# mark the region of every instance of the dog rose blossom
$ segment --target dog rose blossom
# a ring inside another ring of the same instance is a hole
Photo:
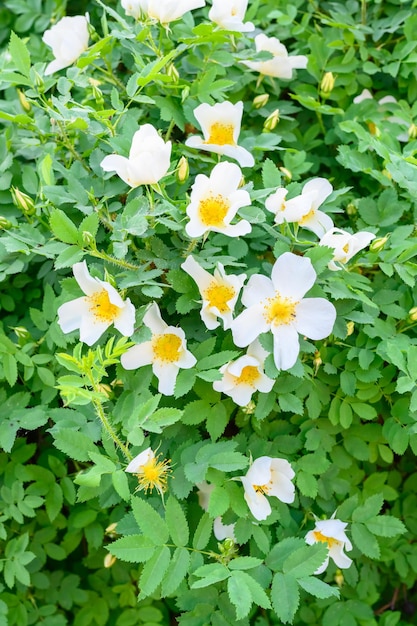
[[[88,47],[89,36],[88,29],[88,15],[86,16],[70,16],[64,17],[44,33],[42,39],[52,50],[55,59],[46,66],[45,75],[49,75],[71,65]]]
[[[166,24],[180,18],[187,12],[205,6],[205,0],[122,0],[121,4],[127,14],[136,18],[149,19],[154,19],[162,24]]]
[[[248,0],[212,0],[212,7],[209,12],[208,16],[210,20],[222,28],[227,30],[239,32],[249,32],[254,30],[254,24],[250,22],[245,23],[243,22],[248,3]]]
[[[328,268],[333,271],[341,270],[348,261],[361,250],[365,248],[376,237],[373,233],[366,231],[362,231],[352,234],[342,229],[337,228],[333,228],[325,233],[323,237],[319,240],[319,245],[333,248],[334,254],[333,258],[328,265]]]
[[[348,551],[352,550],[352,544],[346,535],[345,530],[348,524],[334,518],[334,514],[331,519],[321,520],[317,520],[314,529],[308,532],[305,538],[307,544],[311,545],[318,542],[327,544],[328,550],[328,555],[324,562],[314,573],[319,574],[325,571],[331,558],[340,569],[348,569],[353,562],[344,552],[344,548]]]
[[[306,69],[308,58],[303,55],[289,55],[285,46],[276,37],[269,37],[262,33],[255,36],[255,46],[257,52],[267,51],[274,55],[272,59],[264,61],[244,61],[243,63],[252,70],[260,72],[263,75],[286,79],[292,79],[292,74],[294,69]]]
[[[253,516],[259,521],[264,520],[269,516],[272,510],[269,502],[266,496],[274,496],[284,503],[293,503],[295,496],[295,489],[292,480],[295,474],[290,464],[287,460],[279,458],[272,458],[268,456],[263,456],[258,458],[253,462],[245,476],[240,477],[245,491],[244,497]]]

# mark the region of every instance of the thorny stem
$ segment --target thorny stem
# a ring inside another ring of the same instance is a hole
[[[120,439],[113,428],[108,419],[105,413],[102,403],[97,399],[95,399],[92,401],[97,414],[104,428],[110,437],[123,453],[127,460],[130,461],[134,458],[133,457],[126,446]],[[95,382],[89,377],[95,390],[97,391]]]
[[[118,259],[104,252],[100,252],[99,250],[95,249],[87,249],[86,252],[92,256],[99,258],[122,268],[131,270],[136,271],[141,269],[139,265],[134,264],[124,260],[125,259]]]

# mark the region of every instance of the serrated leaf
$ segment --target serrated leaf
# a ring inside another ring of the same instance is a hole
[[[9,47],[9,52],[14,63],[16,67],[25,77],[29,77],[30,73],[30,64],[31,66],[30,55],[28,49],[24,42],[12,31],[11,33]]]
[[[379,536],[388,537],[393,537],[397,535],[405,533],[407,530],[405,526],[402,521],[392,516],[388,515],[380,515],[366,521],[365,524],[368,529],[374,534]]]
[[[370,519],[377,515],[380,511],[383,505],[384,499],[383,494],[379,493],[371,496],[366,500],[364,504],[356,508],[352,515],[353,522],[365,522]]]
[[[305,542],[303,539],[294,537],[288,537],[274,545],[265,562],[268,567],[275,571],[281,571],[285,560],[298,549],[305,547]]]
[[[167,543],[169,538],[169,534],[168,527],[165,521],[153,507],[146,501],[136,496],[132,496],[132,510],[136,521],[143,534],[154,542],[155,545],[161,545]]]
[[[174,552],[172,558],[162,582],[161,595],[164,597],[171,595],[179,586],[187,574],[190,566],[190,554],[188,550],[182,547],[178,547]]]
[[[98,449],[88,436],[80,432],[67,428],[69,429],[61,429],[58,433],[54,434],[54,442],[55,446],[69,457],[75,460],[84,462],[90,460],[90,452],[98,452]]]
[[[296,550],[286,558],[283,564],[283,572],[286,574],[290,574],[295,578],[306,577],[314,573],[324,562],[328,554],[328,550],[327,545],[323,545],[318,543],[311,546],[306,546],[299,548]]]
[[[352,523],[351,527],[352,537],[354,543],[359,550],[366,556],[372,559],[380,559],[380,548],[377,540],[373,534],[368,530],[364,524],[358,523]]]
[[[140,600],[152,594],[161,582],[169,566],[171,556],[170,549],[166,546],[159,546],[155,551],[152,557],[148,560],[143,568],[139,581],[139,586],[140,592],[138,598]]]
[[[328,584],[324,582],[318,578],[313,576],[309,577],[303,578],[298,579],[298,584],[306,591],[312,595],[318,598],[323,599],[328,598],[333,596],[338,598],[340,595],[339,589]]]
[[[265,160],[262,166],[262,180],[264,188],[279,188],[281,185],[281,176],[279,170],[271,159],[265,159]]]
[[[284,623],[292,622],[294,616],[299,604],[299,591],[296,579],[291,575],[278,572],[274,576],[271,591],[271,596],[272,606],[279,619]]]
[[[208,513],[204,513],[200,519],[193,537],[193,545],[194,549],[199,550],[204,549],[207,545],[210,539],[212,532],[213,523]]]
[[[112,473],[111,476],[113,485],[116,491],[123,500],[129,501],[131,495],[129,487],[128,479],[125,471],[120,469]]]
[[[213,564],[203,565],[193,572],[193,575],[200,577],[200,580],[194,582],[190,587],[194,589],[203,588],[224,580],[230,576],[230,572],[226,566],[220,563],[211,563]]]
[[[201,359],[197,362],[196,369],[200,371],[213,369],[219,367],[233,359],[240,354],[236,351],[229,350],[210,355]]]
[[[60,241],[70,244],[78,244],[78,229],[63,211],[59,209],[54,209],[51,214],[50,219],[50,226],[53,233]]]
[[[227,588],[230,601],[235,607],[237,621],[247,616],[252,605],[252,594],[245,578],[241,574],[243,572],[233,572],[232,576],[228,579]]]
[[[170,407],[164,407],[158,409],[144,420],[140,422],[140,426],[151,432],[157,433],[161,433],[162,429],[175,423],[180,420],[183,414],[182,410]]]
[[[230,502],[228,492],[222,487],[216,485],[210,495],[208,510],[209,514],[214,518],[222,515],[226,512],[229,507]]]
[[[231,560],[229,564],[229,570],[244,570],[251,569],[258,566],[262,564],[263,560],[255,557],[247,556],[242,556]]]
[[[170,496],[167,501],[165,511],[165,520],[167,524],[170,535],[175,545],[181,547],[187,545],[189,537],[189,531],[186,517],[179,502],[172,496]]]
[[[2,354],[2,361],[4,376],[11,388],[16,382],[18,373],[17,366],[16,358],[10,353]]]
[[[222,403],[215,403],[210,409],[207,418],[206,423],[206,427],[209,434],[212,440],[215,441],[222,435],[227,425],[229,420],[229,416],[226,409],[225,405]]]
[[[152,541],[148,538],[141,535],[131,535],[118,539],[107,547],[111,554],[124,561],[135,563],[145,562],[151,558],[156,548]]]
[[[266,609],[271,608],[270,601],[266,593],[263,588],[258,581],[254,579],[251,575],[245,572],[241,571],[237,571],[232,573],[232,577],[244,580],[249,589],[254,603],[259,606]],[[249,557],[241,557],[244,558],[251,558]]]

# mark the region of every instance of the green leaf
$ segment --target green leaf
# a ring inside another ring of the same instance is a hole
[[[213,523],[208,513],[204,513],[200,519],[195,532],[193,539],[193,548],[197,550],[201,550],[206,547],[210,539],[212,532]]]
[[[262,564],[263,560],[255,557],[246,556],[242,556],[231,560],[229,564],[229,570],[244,570],[251,569],[258,566]]]
[[[209,434],[212,440],[215,441],[222,435],[229,421],[229,416],[227,412],[226,408],[224,404],[219,402],[213,405],[209,410],[206,422],[206,427]]]
[[[139,585],[140,593],[138,597],[139,601],[153,593],[161,582],[169,566],[171,556],[170,549],[166,546],[160,545],[155,551],[152,557],[148,560],[143,568],[139,581]]]
[[[318,492],[318,482],[316,478],[311,474],[307,473],[302,470],[299,470],[296,475],[296,483],[298,488],[302,494],[308,497],[315,498]]]
[[[265,562],[268,567],[275,571],[282,571],[284,563],[288,557],[298,549],[305,547],[305,542],[303,539],[294,537],[288,537],[275,544],[271,551],[268,555]]]
[[[222,487],[216,485],[210,495],[208,510],[209,514],[214,518],[222,515],[226,512],[229,507],[230,502],[228,492]]]
[[[299,591],[296,579],[291,575],[278,572],[274,576],[271,591],[271,598],[273,609],[280,620],[284,623],[292,622],[294,616],[299,604]]]
[[[129,486],[128,479],[125,471],[121,469],[111,473],[112,481],[113,485],[116,491],[123,500],[129,501],[131,496]]]
[[[360,551],[366,556],[372,559],[380,559],[380,548],[378,542],[374,536],[367,528],[364,524],[356,523],[352,523],[351,529],[353,542]]]
[[[157,433],[161,433],[162,429],[179,421],[183,415],[183,411],[179,409],[168,407],[165,407],[158,409],[144,420],[140,422],[140,426],[151,432]]]
[[[165,511],[165,520],[168,527],[169,533],[173,541],[176,546],[183,546],[187,545],[189,537],[189,531],[186,517],[179,502],[172,496],[170,496],[167,501]]]
[[[383,506],[384,498],[382,493],[378,493],[373,495],[366,500],[364,504],[356,508],[352,514],[352,518],[354,522],[365,522],[378,514]]]
[[[90,460],[90,452],[98,452],[98,449],[88,436],[72,429],[66,428],[58,431],[54,436],[54,442],[56,447],[74,460],[84,462]]]
[[[287,557],[283,565],[283,572],[286,574],[290,574],[295,578],[303,578],[312,574],[323,564],[328,554],[328,546],[318,543],[311,546],[306,546],[299,548]]]
[[[16,67],[22,75],[28,78],[30,74],[30,68],[31,64],[29,52],[24,42],[12,31],[11,33],[9,47],[9,52]]]
[[[194,589],[199,588],[203,588],[224,580],[230,576],[230,572],[228,568],[224,565],[220,563],[210,563],[212,564],[203,565],[193,572],[193,575],[198,576],[200,580],[194,582],[190,587]]]
[[[78,229],[62,210],[58,209],[54,209],[51,214],[50,219],[50,226],[53,233],[59,240],[69,244],[78,244]]]
[[[228,579],[227,588],[229,597],[231,602],[235,607],[237,621],[247,616],[252,605],[252,595],[246,580],[242,575],[242,572],[233,572],[232,576]]]
[[[161,596],[165,597],[171,595],[179,586],[187,574],[190,566],[190,553],[185,547],[178,547],[174,552],[172,558],[162,582]]]
[[[132,510],[137,523],[144,535],[152,540],[157,545],[161,545],[167,543],[169,538],[169,534],[168,527],[165,521],[149,503],[136,496],[132,496]]]
[[[329,598],[333,596],[338,598],[340,595],[339,589],[336,587],[332,587],[332,586],[313,576],[309,577],[303,578],[298,579],[298,583],[303,589],[312,595],[318,598],[322,599]]]
[[[124,561],[135,563],[145,562],[151,558],[155,550],[155,546],[149,538],[142,535],[131,535],[117,539],[108,548],[111,554]]]
[[[18,373],[17,368],[17,364],[16,359],[11,353],[7,353],[2,356],[2,363],[3,367],[4,375],[10,387],[13,387],[16,382]]]
[[[270,159],[265,159],[265,160],[262,166],[262,179],[263,185],[265,189],[278,189],[281,185],[281,176],[280,172],[273,161]]]
[[[407,530],[403,522],[396,518],[392,516],[388,515],[380,515],[366,521],[365,524],[368,529],[374,534],[379,536],[388,537],[393,537],[397,535],[405,533]]]
[[[199,371],[212,369],[217,368],[230,361],[240,354],[236,351],[232,351],[230,350],[217,353],[203,358],[198,361],[196,367]]]

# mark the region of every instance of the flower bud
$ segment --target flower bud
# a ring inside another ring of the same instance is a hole
[[[379,129],[374,122],[368,122],[367,125],[370,133],[374,136],[378,138],[379,137],[381,133]]]
[[[42,77],[35,71],[37,70],[33,70],[35,77],[35,84],[38,89],[39,92],[42,93],[44,92],[44,81]]]
[[[416,307],[412,307],[409,311],[408,315],[410,320],[414,322],[415,321],[417,321],[417,305]]]
[[[109,553],[109,554],[106,555],[104,559],[104,566],[105,568],[109,568],[113,566],[116,561],[117,560],[115,556]]]
[[[322,361],[321,356],[319,351],[316,351],[314,355],[313,362],[315,374],[317,374],[317,372],[319,368],[322,364]]]
[[[256,406],[256,405],[251,399],[250,402],[245,406],[241,408],[242,412],[247,415],[251,415],[255,412]]]
[[[103,95],[101,90],[98,86],[102,83],[98,80],[94,79],[90,77],[88,80],[92,88],[92,94],[97,104],[102,104],[104,101]]]
[[[348,321],[346,325],[347,331],[347,336],[349,336],[353,334],[355,325],[353,321]]]
[[[2,229],[6,230],[12,227],[12,223],[3,216],[0,216],[0,229]]]
[[[11,188],[12,199],[15,205],[20,209],[21,209],[23,213],[29,215],[33,214],[35,210],[34,203],[31,197],[26,194],[22,192],[16,187]]]
[[[373,252],[378,252],[383,249],[385,245],[388,240],[389,236],[388,235],[383,237],[379,238],[373,240],[369,247],[370,251]]]
[[[105,533],[109,535],[114,536],[116,533],[117,535],[117,523],[115,522],[113,523],[112,523],[105,529]]]
[[[335,84],[335,80],[334,76],[332,72],[326,72],[323,77],[320,84],[320,90],[323,96],[326,97],[331,93],[333,89]]]
[[[279,121],[279,109],[275,109],[267,118],[264,123],[263,127],[265,132],[270,132],[275,129]]]
[[[253,104],[254,108],[259,109],[266,105],[269,99],[269,94],[265,93],[257,96],[253,99]]]
[[[28,112],[32,109],[31,105],[28,101],[24,93],[24,92],[19,89],[17,89],[17,90],[19,101],[23,109],[24,110]]]
[[[292,179],[292,173],[287,168],[283,167],[279,167],[279,169],[284,175],[286,179],[286,182],[290,182]]]
[[[357,213],[357,209],[355,205],[353,203],[349,203],[346,208],[346,211],[347,215],[352,216],[356,214]]]
[[[416,126],[413,122],[409,127],[408,131],[408,135],[410,139],[416,139],[417,137],[417,124]]]
[[[89,247],[95,247],[95,238],[93,234],[88,231],[83,231],[82,236],[83,243]]]
[[[186,181],[188,179],[189,175],[189,166],[188,161],[186,157],[182,156],[179,161],[178,164],[177,173],[177,177],[178,181],[182,183]]]
[[[13,330],[18,338],[21,339],[26,339],[30,338],[30,334],[28,330],[24,327],[13,327]]]
[[[337,569],[335,574],[334,579],[336,583],[339,588],[343,586],[344,582],[344,577],[342,571],[339,569]]]
[[[178,83],[180,77],[179,73],[177,69],[173,63],[172,63],[168,65],[167,70],[167,74],[171,79],[174,83]]]

